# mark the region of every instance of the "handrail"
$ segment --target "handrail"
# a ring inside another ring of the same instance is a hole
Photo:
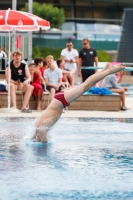
[[[86,70],[90,69],[88,70],[93,69],[103,69],[105,67],[102,67],[98,66],[100,67],[88,66],[90,67],[85,66],[81,66],[81,69],[86,69]],[[133,67],[125,67],[124,71],[133,71]]]

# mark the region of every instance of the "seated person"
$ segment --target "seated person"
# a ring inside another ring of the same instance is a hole
[[[122,79],[123,75],[123,70],[121,71],[116,73],[116,77],[117,83],[120,83]],[[102,87],[102,81],[104,80],[100,80],[97,84],[96,82],[96,86],[98,87]],[[110,63],[112,64],[116,64],[118,62],[112,62],[114,63]],[[107,65],[111,64],[109,63],[105,64]]]
[[[47,63],[44,59],[43,61],[43,68],[42,66],[43,72],[43,77],[44,75],[44,71],[48,68]]]
[[[35,141],[44,142],[47,140],[47,134],[48,132],[54,125],[59,119],[61,115],[64,108],[65,107],[69,105],[70,103],[74,101],[78,98],[94,85],[96,85],[94,84],[110,74],[115,73],[124,69],[125,68],[123,65],[119,64],[114,66],[110,65],[105,67],[105,69],[87,78],[85,82],[82,83],[82,84],[75,87],[70,88],[72,89],[61,91],[63,92],[56,93],[52,101],[49,105],[46,110],[43,111],[36,121],[35,128],[35,132],[32,138],[34,142]],[[47,60],[49,65],[53,62],[53,57],[52,59],[48,58]]]
[[[123,70],[121,71],[116,73],[116,79],[117,83],[120,83],[122,79],[123,75]],[[127,87],[123,87],[124,90],[127,91],[130,89]]]
[[[126,107],[125,100],[125,91],[128,91],[128,88],[123,88],[118,85],[116,78],[117,73],[115,74],[111,74],[104,78],[102,82],[102,87],[106,88],[110,90],[114,93],[119,93],[121,96],[121,110],[125,111],[125,110],[129,109]]]
[[[44,67],[43,69],[44,63],[44,59],[39,57],[38,57],[34,59],[34,63],[36,64],[36,71],[40,77],[41,83],[45,92],[46,89],[46,86],[44,78]]]
[[[44,74],[44,78],[46,85],[47,90],[51,91],[50,92],[50,103],[53,99],[55,94],[56,93],[64,89],[64,86],[62,86],[62,70],[56,67],[55,67],[54,63],[54,59],[53,56],[50,55],[46,57],[46,61],[49,68],[46,69]]]
[[[117,83],[120,83],[122,79],[123,75],[123,71],[118,72],[116,73],[116,77]]]
[[[63,77],[62,81],[63,79],[63,82],[68,82],[68,87],[73,86],[74,86],[74,70],[69,70],[69,71],[64,69],[65,65],[65,61],[60,59],[56,61],[59,68],[62,70]]]
[[[22,58],[22,53],[18,50],[13,53],[13,59],[10,63],[10,68],[9,70],[9,66],[7,66],[6,71],[5,71],[7,83],[8,83],[8,79],[9,71],[10,71],[10,90],[11,100],[13,108],[16,108],[16,90],[23,91],[24,93],[24,98],[22,106],[22,108],[21,112],[28,113],[28,112],[32,112],[28,107],[30,98],[33,92],[34,87],[29,84],[31,80],[31,78],[28,66],[25,64],[21,62]],[[7,91],[9,85],[7,84]]]
[[[36,71],[36,67],[35,63],[31,63],[29,66],[29,69],[31,77],[31,82],[30,84],[34,87],[33,94],[34,98],[37,98],[37,110],[41,110],[41,100],[44,100],[43,89],[42,85],[41,84],[40,76],[39,75]]]

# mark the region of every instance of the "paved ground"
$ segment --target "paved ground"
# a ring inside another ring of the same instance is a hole
[[[129,106],[130,110],[124,111],[106,112],[108,111],[68,111],[70,110],[64,112],[61,117],[84,117],[101,118],[133,118],[133,97],[126,97],[126,103],[128,108]],[[37,117],[39,116],[41,112],[35,111],[34,111],[31,113],[21,113],[20,111],[17,113],[11,112],[10,114],[9,112],[3,113],[0,109],[0,117]]]

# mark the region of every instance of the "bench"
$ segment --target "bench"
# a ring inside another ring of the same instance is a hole
[[[7,107],[7,98],[8,92],[0,92],[0,108],[4,108]],[[37,101],[35,100],[33,96],[31,96],[29,103],[29,105],[32,110],[36,110],[37,105]],[[16,94],[17,100],[17,108],[20,109],[22,108],[22,98],[21,93],[17,92]],[[45,94],[44,98],[44,102],[42,102],[43,108],[44,109],[46,109],[47,105],[48,107],[48,102],[49,94]]]
[[[105,95],[103,96],[95,94],[84,94],[75,101],[70,104],[69,109],[70,110],[78,110],[95,111],[119,111],[120,109],[120,96],[119,94]]]
[[[95,111],[93,110],[102,111],[119,111],[120,109],[120,95],[115,94],[102,96],[100,95],[88,94],[84,94],[75,101],[70,104],[69,109],[70,110],[86,110]],[[0,108],[4,108],[6,106],[7,108],[7,92],[0,92]],[[29,103],[30,107],[32,110],[36,110],[36,103],[37,103],[33,96],[32,96]],[[48,102],[49,94],[45,94],[44,98],[44,102],[42,102],[43,108],[44,110],[48,106]],[[21,95],[17,94],[17,108],[20,109],[21,109],[22,105],[22,99]]]

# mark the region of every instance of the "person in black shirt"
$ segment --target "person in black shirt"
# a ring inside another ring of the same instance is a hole
[[[13,54],[13,59],[10,63],[10,85],[11,99],[13,108],[16,108],[16,90],[25,92],[24,93],[24,98],[21,112],[27,113],[32,111],[28,108],[29,102],[29,100],[33,92],[34,87],[29,84],[31,80],[31,78],[28,66],[24,63],[21,62],[22,57],[22,53],[19,51],[15,51]],[[8,80],[9,66],[7,66],[6,71],[6,76],[7,84],[8,82]],[[7,91],[8,89],[8,84],[7,85]]]
[[[95,62],[95,66],[98,66],[98,58],[97,53],[95,49],[90,47],[90,43],[88,39],[86,38],[85,37],[82,41],[82,43],[84,47],[79,53],[79,57],[78,72],[78,76],[80,77],[82,73],[82,81],[84,82],[87,78],[95,73],[95,70],[93,69],[82,69],[79,67],[83,66],[85,67],[94,66],[94,62]]]

